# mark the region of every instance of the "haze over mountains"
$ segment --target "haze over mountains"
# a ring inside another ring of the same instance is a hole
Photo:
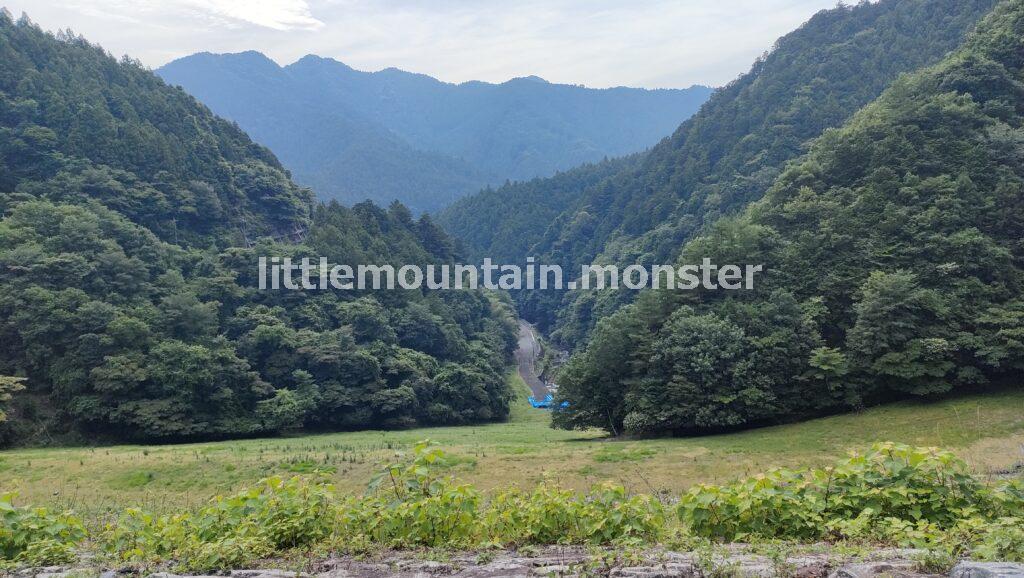
[[[271,148],[300,184],[312,187],[320,197],[349,204],[369,199],[386,204],[398,198],[415,212],[436,210],[486,186],[550,175],[586,163],[640,151],[660,141],[700,107],[712,91],[706,87],[654,90],[629,88],[591,89],[580,86],[552,84],[536,77],[517,78],[501,84],[470,82],[456,85],[392,68],[376,72],[357,71],[340,62],[311,55],[282,67],[261,53],[251,52],[232,54],[200,53],[171,62],[156,71],[169,83],[180,85],[218,114],[235,121],[257,141]]]

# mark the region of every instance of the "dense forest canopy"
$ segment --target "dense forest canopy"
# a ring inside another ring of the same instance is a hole
[[[4,442],[44,442],[73,430],[120,439],[174,440],[249,435],[307,427],[333,429],[467,423],[506,418],[510,399],[505,370],[515,341],[514,315],[507,300],[480,292],[394,292],[258,291],[256,278],[258,256],[327,257],[334,263],[451,263],[456,257],[451,239],[427,217],[416,219],[403,205],[313,205],[311,192],[295,185],[273,155],[179,89],[172,88],[133,60],[116,61],[103,50],[68,32],[55,36],[0,12],[0,379],[0,412]]]
[[[479,191],[485,185],[544,176],[607,157],[634,153],[653,145],[696,111],[712,91],[703,85],[684,89],[645,90],[632,88],[592,89],[580,86],[554,84],[535,77],[518,78],[499,84],[476,82],[454,84],[392,68],[376,72],[359,71],[333,59],[309,55],[283,67],[256,51],[233,54],[198,53],[169,63],[156,71],[169,83],[180,85],[218,113],[239,123],[254,139],[272,148],[300,183],[313,187],[321,197],[351,204],[368,198],[384,205],[397,198],[415,212],[439,210],[461,196]]]
[[[902,78],[838,129],[828,130],[774,180],[765,197],[737,216],[721,219],[683,247],[680,263],[709,257],[716,263],[765,263],[766,275],[753,292],[649,293],[599,323],[589,347],[571,360],[561,375],[560,394],[571,406],[555,415],[556,424],[569,428],[596,426],[619,432],[702,432],[794,419],[902,396],[927,396],[966,391],[1020,377],[1024,362],[1024,2],[1008,0],[999,4],[960,48],[937,64]]]
[[[884,0],[821,11],[798,29],[784,37],[745,74],[715,93],[697,114],[682,124],[672,136],[638,158],[579,169],[551,179],[518,184],[464,199],[443,213],[439,220],[477,256],[537,257],[538,262],[556,262],[575,275],[584,263],[667,264],[676,259],[683,244],[703,227],[761,197],[782,171],[786,162],[801,154],[805,142],[838,125],[877,96],[900,75],[933,63],[958,46],[968,30],[995,4],[994,0]],[[573,348],[585,343],[596,322],[632,299],[632,291],[598,293],[531,292],[515,295],[521,314],[551,333],[555,340]],[[506,199],[512,199],[519,210],[512,210]],[[536,210],[538,219],[523,218]]]

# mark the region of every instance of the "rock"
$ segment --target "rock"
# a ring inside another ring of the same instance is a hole
[[[679,576],[692,578],[699,575],[694,564],[691,562],[669,562],[664,565],[667,569],[675,573],[674,575]]]
[[[449,574],[455,570],[451,564],[436,561],[424,560],[404,560],[397,563],[396,565],[400,570],[420,574]]]
[[[600,560],[593,560],[594,553],[580,546],[547,546],[508,550],[449,552],[443,561],[427,560],[415,552],[389,551],[366,558],[346,556],[333,557],[314,563],[315,574],[305,574],[279,569],[252,569],[234,570],[221,576],[182,576],[167,572],[152,573],[149,578],[532,578],[548,576],[562,578],[590,572],[614,578],[701,578],[711,573],[742,578],[773,578],[782,575],[792,578],[1024,578],[1024,564],[963,561],[947,576],[927,576],[917,573],[914,550],[879,550],[855,563],[836,554],[828,548],[805,549],[786,557],[784,561],[758,554],[753,548],[736,544],[717,547],[710,553],[675,552],[656,547],[643,551],[631,551],[628,556],[611,549],[605,550]],[[76,567],[23,568],[7,574],[10,578],[131,578],[129,568],[103,572],[97,567]],[[702,568],[710,562],[713,568]]]
[[[771,561],[762,556],[736,555],[725,558],[721,562],[723,568],[734,570],[733,574],[744,578],[774,578],[777,573],[775,568]]]
[[[147,578],[222,578],[224,577],[212,576],[184,576],[166,572],[156,572],[158,573],[149,574]]]
[[[882,548],[869,553],[866,559],[869,561],[877,561],[890,562],[894,560],[903,561],[914,560],[927,553],[927,550],[916,548]]]
[[[558,577],[567,576],[570,570],[568,565],[549,565],[547,566],[537,566],[533,568],[532,573],[538,576],[547,576]]]
[[[251,570],[232,570],[229,575],[232,578],[298,578],[299,574],[293,571],[288,571],[277,569],[267,569],[265,570],[257,569]]]
[[[677,565],[674,569],[667,565],[659,567],[650,566],[648,567],[632,567],[618,568],[611,571],[610,576],[614,578],[691,578],[693,575],[689,572],[690,568],[686,567],[686,571]]]
[[[317,574],[317,578],[369,578],[391,576],[395,575],[394,569],[390,565],[379,563],[367,563],[345,562],[347,563],[337,565],[328,572]]]
[[[983,562],[963,561],[956,565],[950,573],[951,578],[1024,578],[1024,564],[996,562]]]
[[[852,564],[841,566],[832,573],[829,578],[873,578],[882,575],[895,578],[895,577],[915,575],[915,564],[908,561],[906,562],[872,562],[856,564]]]
[[[503,560],[489,563],[482,566],[473,567],[471,566],[466,568],[457,575],[461,578],[493,578],[516,577],[523,577],[530,576],[530,566],[514,561]]]
[[[830,565],[827,557],[823,556],[809,556],[807,557],[798,557],[787,559],[786,564],[790,570],[788,574],[793,578],[826,578],[829,574],[829,569]]]
[[[66,578],[70,576],[85,576],[96,573],[86,568],[75,568],[60,566],[46,566],[48,567],[30,568],[21,570],[12,574],[20,578]]]

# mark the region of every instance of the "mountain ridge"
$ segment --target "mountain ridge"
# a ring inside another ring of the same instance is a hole
[[[704,89],[715,90],[712,86],[695,83],[685,87],[636,87],[625,85],[594,87],[579,83],[554,82],[537,75],[516,76],[500,82],[474,79],[459,82],[443,80],[426,73],[415,72],[394,66],[390,66],[375,70],[365,70],[356,68],[337,58],[310,53],[304,55],[288,63],[283,64],[258,50],[251,49],[235,52],[201,51],[173,59],[160,66],[156,67],[155,72],[174,64],[196,58],[214,58],[252,56],[272,64],[277,68],[285,69],[298,65],[304,61],[313,62],[323,61],[342,66],[355,73],[367,75],[375,75],[400,73],[406,75],[425,78],[437,83],[452,86],[478,85],[499,86],[518,81],[530,81],[552,85],[579,88],[596,91],[609,91],[621,89],[650,92],[669,91],[683,91],[693,89]]]
[[[699,86],[683,89],[588,88],[576,85],[556,84],[534,77],[517,77],[499,84],[476,81],[453,84],[422,74],[390,68],[372,72],[359,71],[335,59],[310,54],[283,66],[257,51],[223,54],[199,53],[173,61],[155,71],[171,84],[181,85],[219,114],[235,121],[261,143],[273,149],[300,183],[315,188],[322,196],[350,203],[368,198],[384,204],[398,198],[417,212],[437,210],[463,195],[503,183],[550,175],[585,163],[636,152],[655,144],[698,108],[712,89]]]
[[[846,119],[877,96],[901,74],[929,65],[957,47],[973,24],[996,3],[991,0],[883,0],[820,11],[800,27],[779,39],[745,74],[715,92],[695,115],[684,122],[668,137],[618,170],[595,179],[582,170],[570,177],[514,185],[499,193],[523,205],[544,204],[555,194],[562,202],[560,214],[541,225],[509,216],[497,193],[486,191],[459,201],[439,215],[439,221],[464,242],[472,255],[510,255],[527,243],[529,252],[512,256],[556,263],[575,276],[583,263],[628,265],[673,263],[685,241],[721,216],[731,214],[761,197],[789,161],[802,153],[805,143]],[[634,298],[630,291],[550,293],[523,293],[516,296],[520,312],[564,345],[575,348],[585,342],[598,320]],[[476,239],[497,239],[497,244],[472,246]],[[500,236],[480,232],[498,228]]]

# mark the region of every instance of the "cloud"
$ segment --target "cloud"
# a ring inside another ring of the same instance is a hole
[[[46,29],[71,28],[118,55],[127,54],[153,67],[195,52],[237,52],[257,49],[283,65],[310,53],[337,59],[362,71],[396,67],[454,82],[477,80],[500,82],[516,76],[537,75],[554,82],[606,86],[684,87],[694,83],[722,85],[749,68],[754,59],[781,37],[819,10],[836,5],[834,0],[147,0],[0,0],[16,14],[24,9]]]
[[[194,9],[208,11],[211,15],[237,21],[244,22],[280,31],[299,30],[316,30],[323,27],[324,23],[312,16],[309,4],[303,0],[184,0],[182,3]]]

